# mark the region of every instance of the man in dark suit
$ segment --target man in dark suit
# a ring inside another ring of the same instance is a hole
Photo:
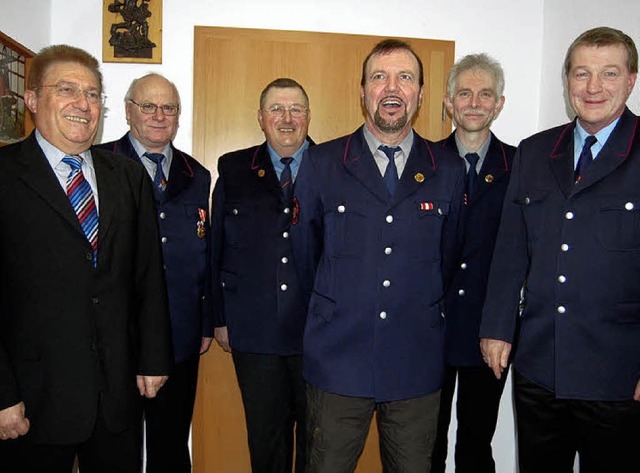
[[[34,117],[36,131],[23,142],[1,148],[0,157],[0,300],[0,470],[4,473],[71,472],[76,454],[82,472],[139,472],[140,464],[139,394],[152,399],[165,381],[171,366],[171,340],[160,248],[150,183],[141,166],[91,146],[98,128],[102,107],[102,79],[97,60],[81,49],[59,44],[44,49],[33,59],[24,100]]]
[[[459,153],[467,169],[467,181],[463,247],[445,301],[445,342],[446,358],[445,379],[442,391],[437,435],[431,473],[444,473],[447,454],[447,441],[453,398],[457,380],[457,435],[455,451],[455,464],[457,473],[495,473],[495,465],[492,455],[491,442],[496,426],[499,404],[506,377],[498,380],[484,363],[481,355],[478,334],[490,266],[515,148],[502,142],[489,130],[504,105],[504,73],[499,63],[485,54],[473,54],[461,58],[449,72],[444,102],[457,127],[450,136],[440,142],[441,146]]]
[[[377,414],[382,460],[386,472],[428,472],[436,429],[444,363],[444,324],[441,305],[444,287],[455,258],[464,181],[464,167],[458,155],[420,137],[412,128],[412,120],[422,101],[424,80],[422,62],[406,42],[386,39],[375,46],[363,63],[361,95],[366,113],[365,124],[352,134],[309,149],[303,161],[296,193],[293,233],[294,260],[300,272],[300,282],[309,308],[304,340],[304,373],[308,386],[308,473],[353,471],[366,439],[374,410]]]
[[[575,455],[579,454],[581,472],[632,471],[638,463],[640,439],[640,291],[637,274],[640,266],[640,190],[640,120],[624,106],[638,78],[638,52],[631,38],[619,30],[601,26],[581,34],[568,49],[564,67],[569,101],[577,117],[573,122],[534,135],[520,143],[515,159],[494,255],[480,333],[482,354],[498,378],[504,375],[515,335],[520,291],[524,284],[524,301],[514,362],[514,395],[517,424],[520,472],[572,472]]]
[[[191,463],[188,440],[195,399],[200,354],[207,351],[213,339],[213,323],[208,282],[210,275],[210,241],[208,211],[211,179],[209,171],[192,157],[171,145],[179,126],[180,98],[176,86],[159,74],[149,74],[133,81],[125,97],[126,118],[131,130],[118,140],[100,146],[144,165],[153,184],[161,242],[172,329],[175,365],[170,379],[156,398],[143,402],[146,431],[146,447],[147,473],[191,473]]]
[[[227,351],[231,351],[244,405],[252,469],[254,473],[288,473],[292,472],[293,434],[295,428],[295,472],[303,473],[305,463],[305,394],[301,360],[303,329],[306,315],[301,300],[295,270],[292,263],[289,235],[292,214],[291,193],[304,151],[313,143],[307,136],[310,119],[309,100],[302,86],[292,79],[279,78],[267,85],[261,94],[258,121],[267,140],[260,145],[226,154],[219,159],[218,168],[219,176],[213,192],[212,230],[214,236],[213,289],[214,310],[216,318],[215,340]]]

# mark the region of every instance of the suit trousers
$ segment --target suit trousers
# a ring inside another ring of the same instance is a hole
[[[520,473],[572,473],[576,453],[579,453],[580,473],[636,472],[640,461],[640,401],[588,401],[556,398],[554,393],[532,382],[514,369],[514,397],[517,423],[518,443],[518,453]]]
[[[371,398],[349,397],[327,392],[307,384],[308,428],[307,473],[350,473],[354,471],[365,444],[374,412],[375,412],[380,439],[380,449],[384,473],[426,473],[430,471],[431,454],[436,434],[440,391],[417,398],[395,401],[377,403]]]
[[[46,444],[35,444],[29,441],[27,436],[12,440],[0,441],[0,473],[72,473],[76,457],[81,473],[139,473],[142,465],[141,454],[141,430],[138,423],[123,432],[114,433],[108,430],[99,411],[94,431],[87,440],[79,444],[64,445]]]
[[[189,435],[196,393],[199,359],[199,354],[187,360],[176,364],[166,383],[158,392],[157,396],[152,399],[144,399],[143,403],[145,420],[147,473],[191,473],[191,458],[188,445]]]
[[[303,473],[306,459],[305,386],[302,374],[302,360],[300,355],[287,356],[233,352],[233,360],[244,406],[251,463],[253,473],[291,473],[294,454],[294,431],[295,435],[295,473]]]
[[[438,424],[438,432],[434,448],[431,473],[444,473],[446,469],[448,434],[451,417],[452,405],[456,384],[456,377],[458,387],[456,407],[457,425],[455,451],[455,473],[495,473],[495,463],[493,459],[491,444],[497,422],[499,406],[508,372],[498,381],[490,368],[483,366],[455,367],[446,365],[444,383],[442,390]]]

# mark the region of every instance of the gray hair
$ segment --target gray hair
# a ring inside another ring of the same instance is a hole
[[[487,73],[493,78],[495,86],[495,91],[498,99],[502,97],[505,85],[504,72],[499,62],[484,52],[479,54],[471,54],[463,57],[455,63],[449,72],[447,80],[447,87],[446,92],[448,97],[452,99],[455,93],[456,81],[460,74],[469,70],[479,69]]]

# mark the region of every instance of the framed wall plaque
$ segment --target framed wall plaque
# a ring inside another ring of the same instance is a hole
[[[103,62],[144,63],[153,63],[158,64],[162,62],[162,0],[103,0]]]
[[[35,54],[11,38],[0,32],[0,146],[19,141],[32,131],[34,127],[31,117],[24,103],[24,94],[26,83],[26,79],[31,59]]]

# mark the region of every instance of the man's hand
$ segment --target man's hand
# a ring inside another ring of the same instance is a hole
[[[27,433],[30,427],[30,421],[24,416],[25,412],[25,407],[23,401],[13,406],[0,410],[0,440],[15,439]]]
[[[502,373],[507,367],[510,353],[511,351],[511,344],[505,341],[492,339],[482,338],[480,341],[480,346],[485,363],[492,369],[497,379],[501,379]]]
[[[150,399],[155,397],[162,386],[167,382],[168,376],[150,376],[138,375],[136,380],[140,395]]]
[[[208,351],[213,340],[213,337],[202,337],[201,341],[201,345],[199,353],[201,355],[207,352]]]
[[[640,380],[639,380],[636,386],[636,387],[634,395],[634,400],[639,401],[640,401]]]
[[[231,353],[231,347],[229,342],[228,331],[227,326],[217,327],[214,330],[214,337],[219,346],[226,352]]]

